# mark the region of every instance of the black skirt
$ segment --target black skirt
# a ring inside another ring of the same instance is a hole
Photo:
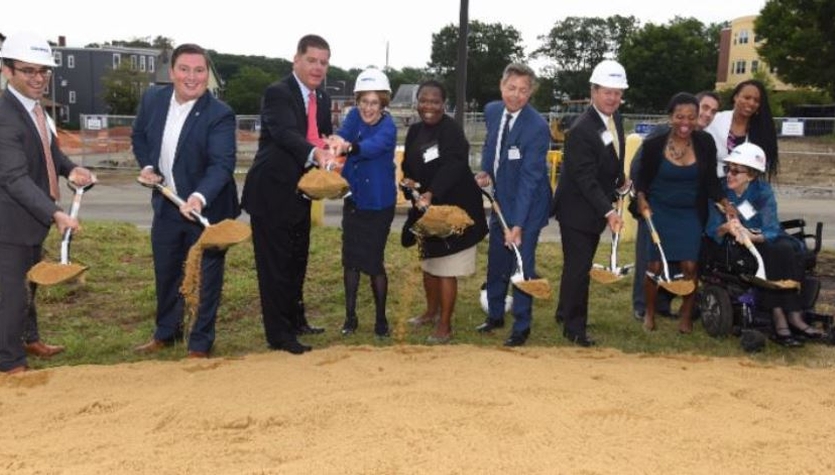
[[[358,209],[352,199],[348,198],[344,200],[342,227],[342,263],[344,268],[356,269],[369,275],[378,275],[385,272],[384,263],[384,253],[395,210],[394,206],[379,210],[366,210]]]

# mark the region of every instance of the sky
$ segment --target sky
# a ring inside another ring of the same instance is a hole
[[[176,44],[191,42],[222,53],[264,56],[292,60],[298,38],[306,34],[313,33],[323,36],[331,46],[331,64],[343,69],[390,66],[396,69],[424,67],[430,59],[432,34],[451,24],[458,26],[460,15],[460,0],[318,0],[309,2],[226,2],[220,3],[147,0],[140,2],[61,1],[47,0],[34,9],[26,1],[6,2],[0,9],[0,33],[7,35],[20,29],[20,18],[30,17],[28,29],[56,42],[59,36],[65,36],[68,46],[82,47],[90,43],[161,36],[173,38]],[[664,24],[676,16],[696,18],[706,24],[728,21],[738,17],[758,14],[767,0],[701,0],[697,1],[621,0],[470,0],[469,19],[512,26],[521,32],[526,54],[537,48],[541,42],[536,38],[548,33],[555,23],[569,16],[606,17],[614,15],[635,16],[643,23]],[[302,7],[308,5],[310,13],[303,12]]]

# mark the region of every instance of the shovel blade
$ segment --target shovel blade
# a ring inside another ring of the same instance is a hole
[[[610,284],[622,279],[623,276],[616,272],[614,272],[602,266],[596,265],[589,271],[590,278],[598,283],[605,284]]]
[[[69,281],[79,277],[88,269],[88,266],[73,263],[69,264],[52,263],[41,261],[30,269],[27,274],[27,277],[30,281],[39,285],[47,286],[54,285]]]

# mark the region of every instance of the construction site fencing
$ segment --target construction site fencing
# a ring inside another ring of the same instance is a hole
[[[131,134],[134,116],[112,115],[81,115],[81,130],[77,133],[61,131],[59,137],[61,147],[67,155],[80,165],[93,168],[138,169],[131,145]],[[257,150],[261,124],[258,115],[240,115],[236,117],[237,129],[237,165],[240,171],[248,170]],[[835,118],[789,118],[779,117],[774,119],[778,134],[784,138],[832,135],[835,127]],[[480,157],[486,133],[483,113],[466,113],[464,131],[470,143],[470,165],[476,171],[480,166]],[[666,123],[666,115],[624,114],[624,127],[627,133],[647,131],[654,125]],[[398,127],[398,145],[404,143],[407,127]],[[791,147],[783,147],[781,154],[793,154]],[[833,152],[815,152],[816,155],[835,155]],[[543,113],[546,122],[551,118],[549,113]]]

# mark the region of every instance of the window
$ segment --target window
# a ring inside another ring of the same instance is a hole
[[[54,51],[53,54],[54,60],[56,64],[56,67],[61,67],[62,65],[62,52],[60,51]]]
[[[153,73],[155,72],[155,57],[149,55],[148,60],[148,72]]]
[[[121,57],[120,53],[113,53],[113,57],[112,62],[113,69],[118,69],[121,63]]]
[[[69,91],[68,100],[69,103],[71,104],[75,104],[76,102],[76,91]]]
[[[740,60],[734,63],[733,75],[734,74],[745,74],[746,70],[746,63],[744,60]]]
[[[739,44],[747,44],[749,41],[749,32],[746,30],[740,30],[739,35]]]
[[[751,66],[751,70],[752,74],[758,72],[759,68],[759,61],[757,60],[752,60]]]
[[[146,55],[145,57],[144,55],[139,57],[139,68],[142,72],[146,71]]]
[[[75,66],[74,55],[68,55],[67,58],[67,67],[71,69],[73,69]]]
[[[136,70],[138,66],[138,60],[136,55],[131,55],[130,58],[131,66],[131,70]]]

